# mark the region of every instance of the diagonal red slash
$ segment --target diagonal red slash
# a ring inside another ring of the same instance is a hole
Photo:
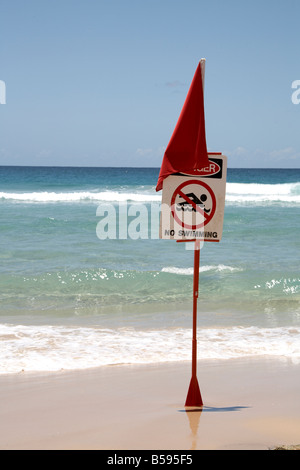
[[[180,190],[179,189],[178,193],[187,203],[192,205],[194,209],[200,213],[203,216],[207,219],[210,216],[204,212],[195,202],[188,198],[186,194],[185,194]]]

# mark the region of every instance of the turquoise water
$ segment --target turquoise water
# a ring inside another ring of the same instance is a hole
[[[81,368],[118,363],[159,362],[190,359],[193,253],[182,243],[158,239],[158,226],[161,192],[155,192],[159,168],[88,168],[0,167],[0,323],[1,373],[23,370],[52,370]],[[223,237],[219,244],[205,243],[200,255],[200,285],[198,306],[199,356],[205,358],[225,358],[265,354],[295,360],[300,357],[300,295],[299,288],[300,170],[228,169]],[[115,238],[99,239],[99,223],[104,209],[111,210],[108,220]]]

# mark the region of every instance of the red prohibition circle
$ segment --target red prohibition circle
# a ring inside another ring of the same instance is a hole
[[[171,201],[171,210],[173,217],[179,225],[183,227],[188,229],[195,230],[200,228],[207,224],[213,217],[215,213],[216,207],[216,200],[215,195],[211,188],[205,183],[201,181],[197,180],[190,180],[183,183],[177,187],[173,194]],[[201,210],[201,208],[198,208],[194,202],[190,200],[188,200],[193,207],[200,213],[204,216],[204,221],[199,224],[195,225],[185,224],[177,215],[174,209],[175,207],[175,201],[177,194],[182,195],[182,189],[187,186],[192,184],[196,184],[205,188],[209,193],[211,197],[212,201],[212,206],[211,213],[208,215]]]

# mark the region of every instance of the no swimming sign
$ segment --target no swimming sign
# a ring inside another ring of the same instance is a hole
[[[160,223],[160,238],[164,239],[185,240],[191,240],[198,239],[204,241],[208,241],[219,242],[222,237],[225,199],[227,166],[227,157],[220,154],[209,154],[209,165],[190,175],[180,173],[171,175],[166,178],[163,183],[161,216]]]
[[[197,378],[197,304],[199,284],[200,250],[202,241],[210,241],[219,242],[222,236],[225,200],[227,164],[227,158],[220,153],[208,153],[206,144],[203,88],[205,65],[205,59],[201,59],[196,71],[183,107],[170,141],[165,151],[156,188],[159,192],[162,188],[162,199],[160,225],[160,238],[181,241],[194,241],[193,311],[192,366],[192,375],[186,401],[184,406],[202,407],[203,403]]]

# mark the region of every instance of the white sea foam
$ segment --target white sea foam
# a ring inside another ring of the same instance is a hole
[[[73,370],[115,364],[139,364],[156,363],[191,360],[191,330],[182,328],[146,330],[137,330],[133,328],[124,328],[114,329],[69,327],[44,325],[38,326],[8,325],[0,325],[1,353],[0,373],[14,373],[22,371],[55,371],[63,369]],[[199,359],[223,359],[265,356],[287,358],[296,362],[300,362],[300,328],[294,327],[266,328],[250,327],[233,327],[229,328],[218,328],[198,329],[198,339]]]
[[[87,191],[76,191],[72,192],[34,192],[16,193],[0,192],[0,199],[24,202],[36,202],[40,203],[61,202],[78,202],[85,201],[106,202],[123,202],[127,201],[140,202],[153,202],[161,200],[161,195],[158,195],[145,192],[135,193],[112,191],[91,192]]]
[[[135,192],[125,191],[84,191],[62,192],[49,192],[45,191],[37,192],[0,192],[0,200],[8,200],[18,202],[39,203],[78,202],[91,201],[99,203],[104,202],[124,202],[128,201],[137,202],[161,202],[161,193],[156,193],[154,187],[152,190],[139,188]],[[240,183],[227,183],[226,188],[226,201],[230,203],[239,203],[268,204],[278,202],[296,204],[300,204],[300,183],[270,184],[258,184],[252,183],[248,184]]]
[[[292,203],[300,203],[300,183],[270,184],[258,184],[252,183],[248,184],[238,183],[227,183],[226,188],[226,201],[233,203],[248,203],[250,202],[258,204],[275,202]]]
[[[206,272],[210,271],[217,272],[233,272],[240,271],[243,269],[236,267],[228,266],[221,264],[217,265],[208,265],[200,266],[200,272]],[[186,268],[170,267],[163,267],[161,271],[167,273],[181,275],[193,275],[194,270],[193,267]]]

